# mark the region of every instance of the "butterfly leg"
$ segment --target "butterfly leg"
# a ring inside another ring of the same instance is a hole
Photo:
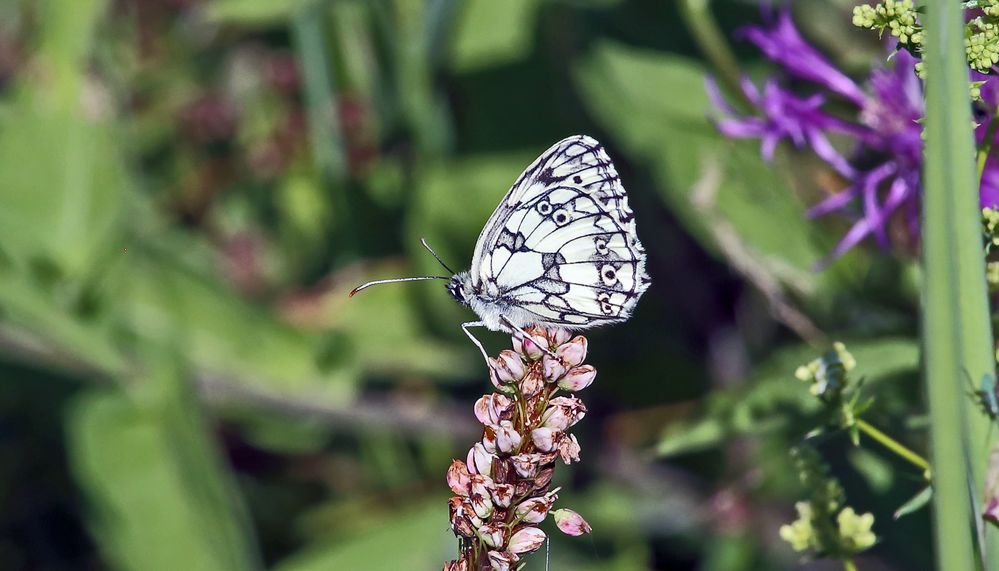
[[[464,332],[480,351],[488,366],[489,364],[489,358],[482,344],[469,330],[470,327],[482,327],[486,325],[481,321],[475,321],[471,322],[462,323],[461,327]]]
[[[512,323],[507,317],[501,315],[500,318],[503,322],[513,330],[521,335],[521,340],[532,337],[521,328]],[[545,348],[539,346],[542,352],[553,358],[557,358],[557,356],[549,350]]]

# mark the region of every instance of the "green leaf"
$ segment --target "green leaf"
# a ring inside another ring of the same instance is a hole
[[[465,2],[457,22],[456,35],[453,39],[451,66],[455,71],[467,71],[511,62],[525,57],[531,50],[536,18],[540,4],[539,0],[470,0]]]
[[[213,0],[204,7],[204,15],[207,20],[214,23],[236,25],[250,27],[260,27],[283,26],[297,11],[317,2],[317,0],[270,0],[263,2],[256,0]]]
[[[392,571],[406,569],[427,569],[439,567],[446,560],[454,558],[457,550],[457,542],[447,523],[447,505],[445,497],[437,497],[423,505],[404,510],[393,511],[380,525],[364,533],[311,546],[276,565],[273,571],[325,571],[333,569],[350,569],[378,571]]]
[[[983,451],[989,449],[989,419],[968,409],[966,376],[977,379],[994,372],[995,359],[981,243],[978,178],[974,169],[974,142],[968,88],[968,71],[964,48],[964,14],[959,3],[931,2],[926,5],[926,80],[925,157],[922,242],[924,277],[922,330],[928,405],[931,420],[930,435],[934,490],[934,529],[938,569],[972,569],[978,553],[984,554],[986,569],[999,566],[999,536],[993,527],[983,531],[978,492],[985,487],[986,454],[969,455],[969,451]],[[976,538],[984,537],[987,545],[974,547]]]
[[[134,387],[129,395],[113,390],[93,390],[78,400],[69,412],[67,422],[70,462],[80,486],[93,509],[89,519],[102,550],[118,570],[153,571],[237,569],[260,569],[249,523],[240,499],[200,416],[199,407],[187,386],[170,364],[147,362],[150,374],[130,383]]]
[[[694,420],[677,422],[667,427],[657,448],[658,455],[669,456],[714,447],[736,436],[768,433],[786,427],[794,417],[814,413],[822,408],[821,402],[810,393],[806,385],[794,377],[795,368],[817,357],[817,350],[805,343],[794,347],[783,349],[755,368],[751,381],[746,389],[720,391],[710,394],[705,400],[708,409],[702,417]],[[915,371],[918,363],[918,349],[914,341],[904,339],[846,341],[846,345],[857,361],[857,367],[851,374],[866,379],[865,386],[871,387],[900,373]]]
[[[933,492],[932,486],[927,486],[919,492],[896,510],[893,515],[893,519],[897,520],[904,516],[908,515],[917,511],[929,503],[932,498]]]

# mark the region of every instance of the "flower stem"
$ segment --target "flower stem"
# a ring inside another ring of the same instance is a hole
[[[709,8],[710,0],[683,0],[680,4],[681,15],[703,54],[717,71],[722,82],[741,107],[748,110],[749,104],[740,86],[740,79],[742,75],[739,65]]]
[[[977,169],[978,179],[981,180],[988,156],[991,150],[993,140],[999,127],[999,108],[994,110],[993,116],[988,125],[985,136],[977,152]]]
[[[929,462],[921,456],[865,421],[861,419],[856,419],[856,426],[864,433],[904,459],[923,470],[925,476],[929,481],[931,470]]]
[[[845,571],[857,571],[857,567],[851,558],[847,558],[842,561]]]

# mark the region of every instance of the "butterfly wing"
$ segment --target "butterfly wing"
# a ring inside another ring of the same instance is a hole
[[[477,243],[471,270],[473,285],[523,324],[533,323],[582,328],[625,320],[649,284],[645,268],[645,253],[635,231],[633,216],[616,170],[600,144],[587,136],[574,136],[561,141],[549,149],[525,170],[488,221]]]

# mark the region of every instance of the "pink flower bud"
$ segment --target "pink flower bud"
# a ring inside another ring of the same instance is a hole
[[[562,328],[557,328],[550,331],[550,336],[552,340],[553,346],[558,346],[563,344],[567,342],[571,336],[570,331]]]
[[[585,416],[586,410],[585,406],[582,401],[574,397],[557,397],[549,401],[548,408],[545,414],[544,427],[560,431],[564,431],[578,422]]]
[[[579,365],[585,360],[587,353],[587,339],[582,336],[577,336],[568,343],[562,344],[556,349],[555,353],[570,367],[574,367]]]
[[[474,515],[474,511],[468,499],[456,496],[449,499],[449,511],[452,530],[457,534],[464,537],[474,537],[475,533],[475,527],[483,522]]]
[[[557,496],[554,494],[549,494],[544,496],[530,498],[521,503],[516,506],[515,511],[516,516],[526,522],[534,524],[540,523],[545,519]]]
[[[531,398],[539,394],[545,387],[544,377],[533,372],[524,377],[519,384],[521,394],[526,398]]]
[[[493,503],[501,509],[505,509],[510,507],[514,494],[514,486],[511,484],[495,484],[491,491],[491,496]]]
[[[469,472],[465,463],[459,460],[453,460],[452,464],[447,471],[446,479],[449,486],[454,493],[464,496],[467,496],[469,492],[470,476]]]
[[[495,371],[497,379],[503,384],[508,384],[513,383],[521,379],[525,372],[524,363],[520,356],[515,352],[508,350],[500,351],[499,358],[490,359],[491,368]]]
[[[514,334],[514,348],[516,352],[531,360],[537,360],[544,354],[544,350],[548,349],[548,344],[543,336],[534,335],[524,338],[519,334]]]
[[[570,509],[559,509],[552,512],[553,517],[559,529],[564,533],[571,536],[578,536],[592,531],[591,526],[577,513]]]
[[[496,456],[487,451],[481,442],[475,444],[470,450],[466,459],[466,464],[470,474],[480,474],[488,476],[492,475],[492,464]]]
[[[444,564],[442,571],[469,571],[469,564],[467,559],[461,558],[463,559],[449,561]]]
[[[534,444],[541,452],[549,452],[555,450],[557,446],[557,441],[561,436],[560,432],[551,428],[541,427],[532,430],[531,435]]]
[[[487,427],[486,432],[494,431],[496,440],[496,447],[502,453],[509,453],[520,448],[522,437],[515,429],[511,421],[505,420],[499,423],[501,424]]]
[[[533,526],[525,526],[514,532],[511,537],[508,546],[508,550],[515,554],[528,553],[536,550],[542,545],[546,537],[543,531]]]
[[[569,464],[572,462],[577,462],[581,459],[579,455],[581,450],[575,435],[568,435],[560,441],[558,446],[559,454],[565,464]]]
[[[593,381],[596,375],[596,369],[589,365],[585,365],[571,368],[562,379],[558,381],[558,386],[564,390],[573,391],[579,391],[589,386]]]
[[[566,372],[566,368],[560,359],[545,355],[543,356],[543,374],[545,379],[551,382],[554,382],[561,378]]]
[[[533,478],[537,473],[542,463],[540,454],[520,454],[509,457],[517,475],[523,478]]]
[[[554,468],[547,468],[540,471],[537,476],[535,476],[533,483],[535,489],[538,490],[542,489],[549,485],[553,477],[554,472]]]
[[[483,424],[497,424],[502,420],[511,418],[514,405],[513,401],[509,397],[496,393],[482,396],[475,404],[474,411],[477,419]]]
[[[501,548],[505,542],[505,525],[501,522],[498,523],[487,523],[478,528],[478,533],[482,540],[487,546],[495,548]]]
[[[492,515],[494,507],[491,498],[492,489],[494,485],[491,479],[487,477],[479,475],[472,475],[470,489],[469,500],[477,517],[485,519]]]
[[[511,571],[514,565],[519,559],[516,555],[508,551],[488,551],[487,554],[492,571]]]

